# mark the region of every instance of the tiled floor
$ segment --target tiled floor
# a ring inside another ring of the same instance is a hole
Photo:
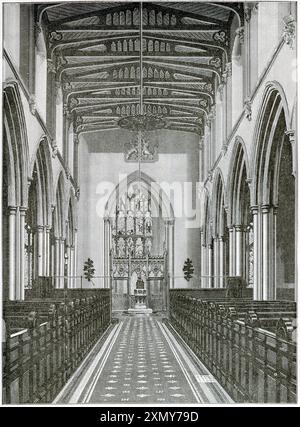
[[[152,403],[162,404],[167,403],[173,404],[214,403],[229,403],[230,399],[226,393],[205,368],[195,364],[183,348],[178,343],[165,325],[155,316],[138,315],[131,317],[122,317],[97,356],[90,362],[91,366],[86,371],[73,389],[74,393],[67,398],[69,403],[101,403],[105,404]],[[57,403],[61,401],[66,402],[63,393]]]

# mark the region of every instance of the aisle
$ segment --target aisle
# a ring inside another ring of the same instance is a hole
[[[132,317],[123,316],[110,334],[101,349],[91,360],[88,368],[86,368],[84,374],[79,375],[72,393],[68,393],[67,403],[87,403],[120,404],[139,403],[174,404],[227,403],[231,402],[228,395],[203,366],[196,365],[166,326],[160,319],[153,316],[140,315]],[[66,393],[62,392],[56,403],[66,402]]]

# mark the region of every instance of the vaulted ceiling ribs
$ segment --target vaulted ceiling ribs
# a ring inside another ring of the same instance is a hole
[[[126,115],[139,114],[140,71],[140,41],[139,37],[140,19],[140,3],[98,3],[84,3],[41,5],[38,10],[38,19],[42,26],[47,40],[48,62],[55,66],[56,82],[62,86],[65,109],[72,115],[77,133],[117,128],[118,119]],[[143,97],[145,111],[154,114],[160,114],[167,118],[168,128],[202,133],[205,119],[215,102],[215,90],[222,81],[230,55],[230,26],[235,13],[242,24],[242,7],[240,3],[168,2],[143,3]]]

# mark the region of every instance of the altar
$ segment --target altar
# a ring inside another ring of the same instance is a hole
[[[147,299],[147,289],[145,288],[145,284],[143,280],[142,280],[140,276],[138,276],[138,278],[136,282],[136,286],[134,290],[134,296],[133,294],[134,302],[134,307],[128,309],[128,313],[131,314],[148,314],[152,313],[152,309],[148,307],[146,303]]]

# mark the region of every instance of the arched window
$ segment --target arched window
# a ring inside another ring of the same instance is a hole
[[[116,208],[115,217],[112,221],[113,249],[115,257],[144,257],[151,254],[152,246],[152,227],[151,204],[151,197],[146,191],[134,188],[134,186],[130,186],[126,194],[121,197],[120,202]]]

